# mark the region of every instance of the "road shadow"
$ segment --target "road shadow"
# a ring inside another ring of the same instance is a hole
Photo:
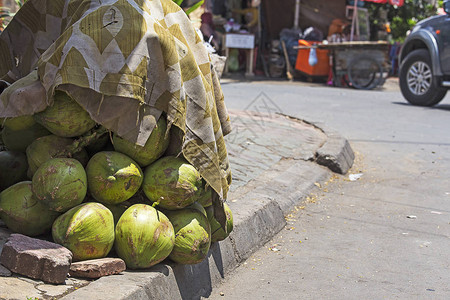
[[[244,75],[243,73],[228,73],[223,75],[220,79],[220,84],[223,85],[237,83],[253,83],[270,82],[276,84],[304,84],[314,86],[326,86],[327,78],[322,76],[306,76],[300,73],[295,73],[292,81],[289,81],[286,76],[278,77],[267,77],[263,75],[257,75],[249,77]]]
[[[213,243],[207,256],[201,263],[190,265],[171,264],[181,297],[183,300],[192,299],[201,299],[201,297],[210,297],[212,290],[212,280],[211,276],[220,276],[223,280],[224,276],[224,268],[222,258],[222,253],[219,243]],[[213,269],[215,274],[210,273]]]
[[[406,106],[414,108],[428,109],[433,110],[439,110],[450,111],[450,104],[438,104],[434,106],[430,107],[424,106],[415,106],[410,104],[406,102],[390,102],[393,104],[397,105]]]

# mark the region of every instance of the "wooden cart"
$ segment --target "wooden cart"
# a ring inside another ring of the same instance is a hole
[[[298,49],[313,48],[328,50],[331,60],[332,81],[334,86],[342,86],[347,85],[359,89],[372,89],[383,85],[386,78],[390,70],[389,55],[389,44],[383,41],[377,42],[364,42],[350,42],[323,44],[319,44],[309,47],[305,47],[299,46]]]

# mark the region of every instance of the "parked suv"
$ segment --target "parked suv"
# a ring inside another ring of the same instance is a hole
[[[401,91],[406,100],[414,105],[425,106],[433,106],[442,100],[450,87],[450,0],[444,0],[444,7],[445,15],[433,16],[418,23],[407,37],[401,50],[399,60],[400,65],[399,80]]]

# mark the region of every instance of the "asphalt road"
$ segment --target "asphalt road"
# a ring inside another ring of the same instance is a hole
[[[210,299],[450,299],[450,94],[435,108],[414,107],[404,102],[395,82],[389,81],[382,90],[368,91],[335,88],[301,83],[264,82],[231,83],[223,82],[222,86],[229,109],[245,109],[272,112],[278,111],[304,119],[324,123],[347,137],[356,155],[355,165],[346,176],[334,176],[303,204],[287,216],[288,225],[269,243],[258,251],[212,292]],[[350,180],[349,175],[359,175],[359,179]]]

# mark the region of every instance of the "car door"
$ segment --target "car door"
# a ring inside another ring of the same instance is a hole
[[[441,56],[440,56],[442,71],[446,74],[450,74],[450,14],[447,14],[445,18],[441,24],[439,43],[442,45],[441,50]]]

